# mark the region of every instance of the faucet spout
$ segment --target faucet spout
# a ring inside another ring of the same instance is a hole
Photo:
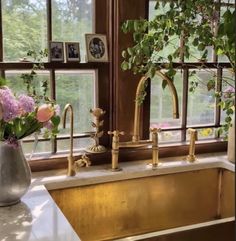
[[[68,110],[70,110],[70,152],[68,158],[68,176],[74,176],[76,173],[74,169],[73,151],[73,141],[74,123],[74,119],[73,108],[71,104],[67,104],[64,108],[63,115],[63,119],[62,117],[63,123],[63,128],[66,128],[66,118]]]
[[[140,138],[140,119],[141,107],[137,100],[138,100],[138,98],[141,94],[144,88],[145,88],[145,84],[149,77],[143,76],[140,80],[137,87],[136,94],[135,108],[134,119],[134,128],[132,140],[134,142],[139,142]],[[175,87],[173,83],[170,78],[169,78],[164,74],[161,71],[157,70],[156,73],[158,75],[163,79],[166,81],[172,95],[173,113],[173,118],[177,119],[179,118],[179,114],[178,99],[177,92]]]

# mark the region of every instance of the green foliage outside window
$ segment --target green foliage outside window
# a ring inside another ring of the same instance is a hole
[[[232,72],[236,73],[235,56],[236,22],[235,24],[236,13],[234,8],[227,6],[223,14],[220,15],[221,5],[212,0],[179,0],[161,1],[157,0],[155,6],[155,10],[163,9],[163,12],[159,11],[151,20],[144,19],[134,20],[127,20],[122,25],[122,29],[124,33],[132,33],[134,44],[122,52],[123,60],[121,67],[124,70],[131,70],[135,74],[143,74],[153,79],[156,70],[167,69],[166,75],[172,79],[172,82],[177,70],[172,67],[174,62],[182,62],[183,57],[185,61],[191,58],[195,57],[196,61],[202,63],[199,69],[204,66],[208,56],[209,47],[212,46],[218,56],[225,56],[230,63]],[[225,122],[220,130],[220,133],[227,132],[231,124],[234,111],[235,84],[233,79],[227,79],[223,77],[223,81],[230,87],[225,92],[215,93],[215,97],[220,99],[220,105],[226,113]],[[215,90],[216,75],[206,84],[208,90]],[[190,87],[193,92],[198,85],[199,80],[190,81]],[[173,46],[176,42],[176,37],[184,42],[183,46]],[[197,51],[198,56],[193,56],[196,51],[193,51],[193,46]],[[216,34],[214,25],[218,27],[217,36]],[[163,81],[163,88],[167,84]],[[226,94],[228,98],[223,98]]]

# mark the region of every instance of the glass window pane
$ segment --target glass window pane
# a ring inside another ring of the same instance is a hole
[[[26,83],[25,85],[21,76],[23,74],[30,73],[30,71],[20,70],[13,71],[15,70],[11,71],[7,71],[5,72],[5,76],[8,81],[8,86],[17,94],[27,93]],[[36,91],[36,92],[38,95],[42,95],[43,91],[42,85],[42,81],[47,80],[48,85],[48,89],[46,93],[47,96],[50,97],[50,82],[49,84],[50,75],[49,71],[36,71],[37,74],[34,79],[34,83],[33,81]]]
[[[151,93],[150,122],[150,126],[153,127],[167,128],[172,127],[180,127],[181,123],[181,119],[173,119],[173,111],[172,98],[171,93],[168,86],[163,90],[162,85],[162,80],[159,76],[155,76],[151,81]],[[178,94],[179,104],[179,109],[180,115],[181,117],[182,90],[183,86],[182,75],[179,71],[174,78],[174,83]]]
[[[90,138],[75,138],[73,144],[74,145],[73,148],[74,150],[78,150],[79,149],[88,147],[93,145],[94,143],[92,139]],[[68,151],[70,144],[70,140],[68,139],[66,140],[59,140],[57,141],[58,151]]]
[[[83,63],[85,60],[85,55],[86,51],[85,44],[85,40],[84,33],[93,33],[93,10],[94,0],[69,0],[71,1],[63,0],[52,0],[52,24],[53,40],[55,41],[76,42],[80,42],[80,49],[81,59]]]
[[[62,111],[66,104],[69,103],[73,106],[74,114],[74,133],[80,133],[93,130],[91,126],[92,116],[89,111],[95,107],[96,102],[95,87],[96,77],[95,71],[78,71],[56,71],[56,101],[60,106]],[[69,121],[69,113],[68,111],[67,120],[67,127],[65,130],[61,129],[60,134],[69,134],[69,128],[70,130]]]
[[[46,6],[46,0],[37,1],[35,0],[30,0],[26,1],[20,0],[16,1],[2,0],[2,14],[3,36],[3,45],[4,61],[18,61],[20,58],[25,57],[28,50],[35,50],[37,51],[45,49],[47,46],[47,39]]]
[[[222,83],[222,90],[223,96],[222,94],[222,99],[224,102],[227,98],[231,98],[235,100],[235,74],[234,72],[230,70],[225,69],[223,70]],[[221,108],[221,124],[223,124],[226,116],[225,110],[224,112]]]
[[[188,104],[187,125],[189,125],[214,124],[215,99],[214,94],[214,90],[208,91],[206,86],[208,81],[214,77],[215,73],[214,71],[210,70],[199,70],[201,71],[197,71],[196,75],[190,76],[189,79],[189,84],[191,81],[199,83],[194,92],[189,92],[188,97]]]
[[[234,7],[232,8],[233,7],[228,7],[225,6],[221,7],[220,13],[221,19],[222,17],[227,10],[230,9],[232,13],[233,10],[234,12]],[[218,55],[218,62],[229,62],[229,58],[225,55]],[[229,3],[230,3],[230,0],[227,0],[225,1],[222,2]],[[222,18],[221,21],[223,22]]]
[[[22,145],[24,153],[27,154],[28,154],[28,158],[32,157],[31,158],[33,159],[35,156],[36,155],[40,153],[43,154],[44,152],[44,154],[48,153],[47,154],[51,153],[51,141],[39,141],[36,146],[36,148],[35,149],[34,142],[23,142],[23,145]],[[31,155],[33,151],[33,155],[31,156]]]
[[[159,141],[160,143],[164,143],[169,142],[167,143],[174,142],[180,142],[181,140],[181,131],[162,131],[162,132],[158,134]]]
[[[216,128],[202,128],[204,129],[199,129],[198,132],[198,140],[210,139],[214,139],[216,136]]]

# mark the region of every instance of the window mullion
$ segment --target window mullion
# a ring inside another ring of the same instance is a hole
[[[217,98],[215,100],[215,125],[218,126],[220,125],[221,109],[219,105],[218,105],[220,100],[221,99]],[[222,90],[222,76],[223,72],[222,68],[218,68],[217,71],[217,75],[216,88],[216,92],[221,92]],[[219,137],[218,135],[217,137]]]
[[[184,68],[183,73],[183,91],[182,108],[182,121],[181,126],[182,130],[181,135],[181,141],[186,141],[186,135],[187,117],[187,110],[188,104],[187,106],[188,98],[188,86],[189,70],[188,68]]]
[[[221,0],[216,0],[215,10],[217,12],[217,16],[215,20],[212,21],[214,21],[213,24],[214,37],[217,37],[219,25],[220,19],[220,12]],[[218,57],[216,53],[216,51],[217,50],[213,49],[213,62],[218,62]],[[216,6],[217,6],[217,4],[219,8],[218,10]]]

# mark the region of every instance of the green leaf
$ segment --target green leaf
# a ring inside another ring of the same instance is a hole
[[[58,126],[60,123],[60,117],[58,116],[54,116],[51,118],[51,122],[52,122],[54,126]]]
[[[127,53],[124,49],[122,52],[122,57],[125,58],[127,57]]]
[[[126,71],[127,70],[129,69],[129,65],[127,61],[123,61],[121,65],[122,70]]]

